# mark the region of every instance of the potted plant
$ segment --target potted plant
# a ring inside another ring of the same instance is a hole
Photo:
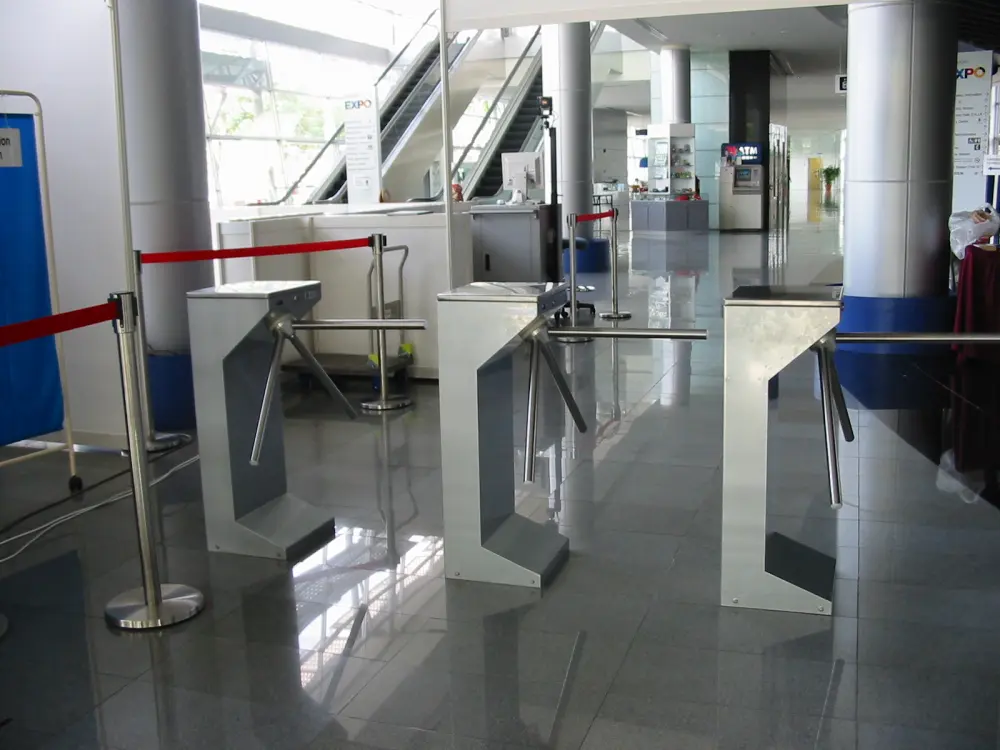
[[[825,184],[825,191],[828,198],[832,191],[833,183],[839,178],[841,171],[840,167],[831,165],[825,167],[820,171]]]

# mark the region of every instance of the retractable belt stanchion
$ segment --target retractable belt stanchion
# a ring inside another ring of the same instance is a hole
[[[379,374],[379,394],[377,399],[361,403],[363,410],[373,412],[384,412],[404,408],[413,404],[412,399],[404,395],[389,395],[388,357],[387,350],[387,332],[385,328],[380,328],[375,331]],[[385,321],[385,298],[384,257],[386,239],[384,235],[376,234],[371,237],[371,245],[373,254],[375,278],[375,297],[376,319]]]
[[[619,283],[618,260],[619,256],[618,237],[618,208],[613,208],[610,212],[612,221],[611,230],[610,266],[611,276],[612,310],[600,313],[601,319],[614,320],[627,320],[632,318],[631,313],[619,311]]]
[[[577,282],[577,264],[576,235],[577,215],[572,213],[567,216],[569,263],[569,317],[570,325],[574,327],[578,325],[578,308],[577,295],[578,291]]]
[[[142,586],[119,595],[108,603],[104,614],[109,623],[122,629],[141,630],[165,627],[188,620],[198,614],[204,607],[204,597],[198,590],[185,585],[161,583],[156,554],[156,540],[153,532],[146,436],[141,409],[141,398],[137,363],[138,357],[136,328],[137,310],[134,293],[117,293],[109,298],[120,308],[115,327],[117,333],[133,490],[136,514],[142,575]]]
[[[111,623],[123,628],[139,629],[161,627],[193,617],[202,608],[203,599],[198,591],[182,586],[160,585],[154,553],[155,549],[150,515],[148,467],[141,413],[136,357],[135,326],[136,311],[134,294],[129,292],[113,295],[106,303],[25,322],[0,326],[0,347],[60,334],[72,330],[114,321],[118,335],[121,372],[134,497],[136,506],[143,588],[123,594],[108,605],[108,618]],[[0,615],[0,638],[7,631],[7,620]]]

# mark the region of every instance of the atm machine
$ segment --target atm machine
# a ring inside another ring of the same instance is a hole
[[[764,145],[759,143],[739,143],[722,145],[722,166],[719,189],[719,228],[724,231],[760,231],[764,229],[764,219],[768,196],[764,166]]]

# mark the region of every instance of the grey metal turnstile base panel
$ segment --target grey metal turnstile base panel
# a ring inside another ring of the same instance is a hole
[[[288,313],[299,319],[320,300],[320,282],[240,282],[188,293],[188,305],[206,531],[209,550],[280,559],[293,559],[328,540],[333,534],[333,513],[287,494],[281,398],[280,389],[275,392],[258,466],[251,466],[249,462],[274,342],[268,322],[270,315]]]
[[[552,528],[517,515],[514,502],[514,370],[513,355],[524,342],[522,336],[543,322],[542,317],[564,306],[568,298],[568,285],[476,283],[439,295],[438,322],[439,330],[443,496],[445,531],[445,569],[447,578],[540,588],[568,555],[568,540]]]
[[[768,386],[770,379],[836,327],[841,313],[840,289],[827,287],[741,287],[724,303],[725,361],[721,605],[831,615],[835,564],[824,562],[825,555],[784,538],[767,534]]]

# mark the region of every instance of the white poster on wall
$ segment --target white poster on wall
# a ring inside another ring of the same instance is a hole
[[[380,203],[381,188],[381,166],[380,129],[378,103],[374,92],[344,101],[345,127],[345,151],[348,197],[348,204],[353,205],[368,205]]]
[[[953,202],[953,211],[971,210],[985,201],[985,186],[984,167],[988,140],[992,61],[992,51],[959,53],[957,63],[956,82]]]

